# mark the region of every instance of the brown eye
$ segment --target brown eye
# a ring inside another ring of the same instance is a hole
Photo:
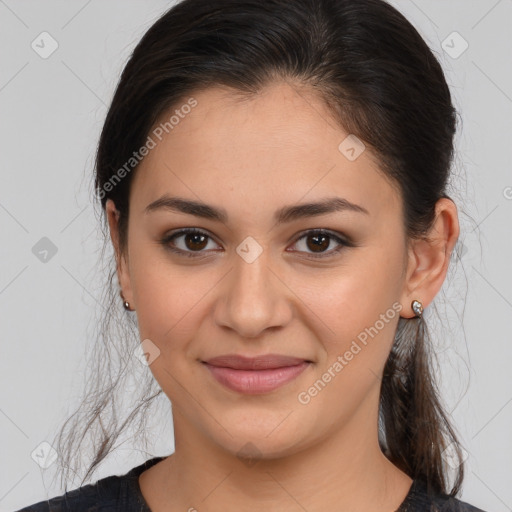
[[[161,241],[165,248],[171,251],[190,257],[202,256],[212,238],[206,233],[197,229],[189,228],[164,237]]]
[[[305,246],[293,252],[303,252],[310,258],[321,258],[333,256],[340,252],[344,247],[352,247],[355,245],[348,240],[328,231],[322,230],[310,230],[304,234],[296,241],[294,245],[301,245]],[[207,243],[211,242],[215,245],[211,236],[200,230],[193,228],[187,228],[165,237],[160,242],[166,249],[183,256],[192,257],[200,257],[209,252]],[[335,249],[328,250],[333,244],[338,245]],[[301,242],[306,239],[305,243]]]
[[[321,234],[317,235],[309,235],[306,237],[311,243],[307,242],[307,247],[314,252],[322,252],[328,248],[330,244],[330,238],[328,235]]]
[[[195,251],[203,249],[207,244],[204,242],[207,240],[207,236],[197,233],[188,233],[184,235],[184,242],[188,249]]]
[[[345,247],[350,247],[354,245],[329,231],[321,230],[313,230],[306,233],[297,240],[294,245],[298,246],[298,252],[305,252],[310,258],[319,258],[332,256],[340,252]],[[331,250],[327,250],[332,246],[333,242],[339,246]],[[301,241],[305,240],[304,243]]]

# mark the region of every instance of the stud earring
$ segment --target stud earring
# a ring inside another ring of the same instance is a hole
[[[415,314],[416,317],[421,317],[423,312],[423,306],[421,302],[415,299],[415,300],[412,301],[411,306],[412,309]]]
[[[130,307],[130,306],[129,302],[125,300],[123,295],[122,292],[123,291],[120,291],[120,295],[123,301],[123,305],[125,309],[125,310],[129,311],[133,311]]]

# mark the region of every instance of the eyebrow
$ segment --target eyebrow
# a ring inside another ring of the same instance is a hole
[[[317,202],[286,206],[276,211],[274,215],[274,219],[277,225],[294,221],[298,219],[312,217],[335,212],[352,211],[369,215],[368,210],[361,206],[339,197],[330,197]],[[228,215],[225,209],[216,207],[200,202],[182,198],[164,195],[150,204],[144,210],[145,215],[158,210],[165,210],[183,213],[227,224],[228,219]]]

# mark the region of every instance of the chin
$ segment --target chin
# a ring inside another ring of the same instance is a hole
[[[224,450],[241,459],[257,460],[262,459],[269,460],[283,458],[298,452],[311,442],[312,433],[308,434],[304,423],[300,423],[298,415],[295,419],[293,414],[286,413],[268,414],[254,413],[241,415],[237,414],[235,419],[226,415],[222,417],[226,419],[227,432],[215,424],[215,432],[210,432],[210,437]]]

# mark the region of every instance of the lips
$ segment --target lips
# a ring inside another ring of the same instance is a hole
[[[226,355],[213,358],[206,361],[207,364],[218,367],[223,367],[241,370],[254,370],[273,369],[298,365],[306,360],[294,357],[270,354],[254,357],[248,357],[236,355]]]
[[[237,355],[225,355],[216,357],[203,362],[215,379],[229,389],[242,393],[251,394],[258,394],[270,392],[293,380],[307,368],[311,362],[300,358],[273,354],[254,357],[248,357]]]

